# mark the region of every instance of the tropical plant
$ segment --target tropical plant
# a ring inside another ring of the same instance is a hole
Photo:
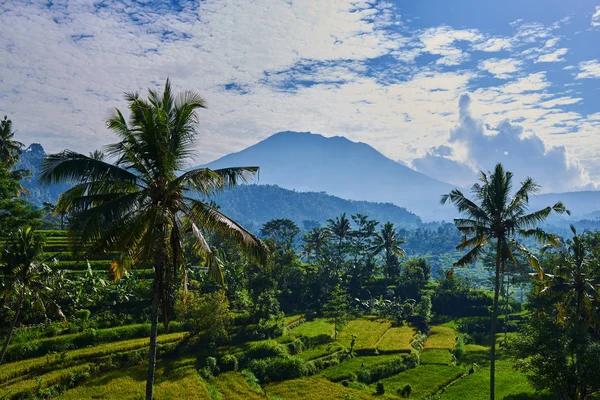
[[[22,311],[26,299],[39,300],[40,293],[46,290],[45,280],[50,271],[49,267],[41,261],[40,256],[43,250],[43,241],[34,231],[30,226],[26,228],[20,228],[10,237],[2,254],[2,260],[5,265],[6,272],[3,278],[6,280],[4,289],[8,292],[7,295],[16,299],[15,314],[8,331],[6,339],[0,354],[0,363],[2,363],[13,333]]]
[[[536,226],[554,212],[561,214],[568,211],[561,202],[534,212],[528,212],[529,196],[539,191],[539,186],[530,178],[525,179],[518,190],[512,195],[512,173],[505,170],[499,162],[492,173],[487,174],[481,171],[479,177],[480,183],[474,184],[471,190],[475,200],[470,200],[460,190],[456,189],[441,197],[441,203],[452,202],[462,216],[454,219],[455,225],[463,235],[463,239],[457,247],[458,250],[469,249],[467,253],[453,265],[462,266],[471,265],[485,253],[491,241],[495,243],[495,257],[494,300],[491,320],[490,373],[490,399],[494,400],[495,370],[496,329],[500,283],[506,260],[516,262],[514,251],[525,254],[529,259],[532,266],[540,271],[537,259],[516,239],[521,238],[532,238],[539,241],[555,245],[559,243],[556,237],[545,232]]]
[[[346,217],[346,213],[343,213],[342,215],[333,219],[327,219],[328,224],[325,228],[330,238],[337,241],[335,245],[336,252],[335,257],[335,269],[337,273],[339,273],[343,262],[347,241],[351,235],[351,230],[350,220]]]
[[[327,245],[329,235],[326,228],[322,228],[314,227],[305,235],[304,235],[302,239],[304,242],[302,254],[307,260],[309,263],[313,260],[322,258],[325,252]]]
[[[407,242],[404,238],[399,237],[393,223],[387,221],[379,232],[376,234],[373,246],[370,249],[374,256],[384,252],[385,261],[383,270],[385,282],[385,291],[387,294],[388,282],[389,277],[396,271],[399,264],[398,257],[405,258],[406,254],[401,246]]]
[[[162,93],[149,88],[148,98],[144,99],[137,93],[125,93],[130,113],[129,122],[118,108],[107,122],[108,128],[119,137],[120,141],[105,147],[106,158],[114,160],[114,164],[68,150],[47,157],[42,167],[41,180],[48,183],[66,182],[73,183],[73,187],[62,194],[57,204],[57,208],[67,210],[72,216],[70,226],[79,244],[92,254],[117,254],[110,267],[115,279],[121,278],[127,269],[137,266],[154,269],[151,314],[151,332],[146,394],[148,400],[152,399],[157,346],[157,327],[160,310],[164,326],[168,328],[179,280],[185,282],[186,272],[183,248],[184,239],[194,240],[193,249],[201,255],[211,275],[222,282],[222,274],[214,254],[205,237],[206,231],[215,231],[232,238],[255,260],[266,266],[269,251],[261,241],[230,218],[194,195],[208,195],[250,181],[258,171],[258,167],[242,167],[213,170],[206,168],[183,170],[192,153],[198,119],[197,110],[205,107],[204,100],[196,92],[188,91],[175,95],[168,79]]]
[[[14,133],[12,130],[12,121],[5,116],[3,120],[0,121],[0,162],[5,163],[12,167],[18,162],[24,144],[15,140],[14,139]]]

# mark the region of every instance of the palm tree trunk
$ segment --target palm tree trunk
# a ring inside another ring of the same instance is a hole
[[[11,340],[15,327],[21,312],[24,301],[25,296],[25,292],[23,289],[20,294],[20,297],[16,313],[9,330],[8,335],[4,344],[2,350],[0,354],[0,365],[3,360],[9,344]]]
[[[506,296],[505,307],[504,330],[504,346],[507,346],[507,333],[509,317],[509,295],[510,275],[506,270],[506,263],[507,262],[503,261],[502,266],[503,273],[505,274],[507,279],[506,282]]]
[[[493,309],[491,323],[491,337],[490,360],[490,400],[494,400],[495,396],[495,362],[496,340],[496,323],[498,311],[498,305],[500,284],[501,260],[501,244],[502,242],[499,238],[497,242],[496,258],[495,281]]]
[[[158,320],[159,298],[159,286],[155,277],[153,285],[153,294],[151,310],[151,328],[150,339],[149,362],[147,374],[146,391],[146,400],[153,400],[153,388],[155,373],[157,349],[157,334]]]

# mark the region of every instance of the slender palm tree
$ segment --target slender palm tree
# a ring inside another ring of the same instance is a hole
[[[24,146],[24,144],[13,139],[14,133],[12,130],[12,121],[5,116],[3,120],[0,121],[0,162],[7,163],[9,167],[13,167],[18,162],[21,150]]]
[[[312,228],[308,233],[304,235],[302,239],[305,243],[302,247],[302,253],[309,263],[314,259],[319,259],[323,256],[325,249],[327,245],[328,233],[326,228]]]
[[[46,288],[44,281],[50,270],[40,259],[43,249],[43,242],[30,226],[25,228],[20,228],[10,237],[2,254],[2,259],[6,266],[7,273],[5,274],[6,284],[5,289],[15,296],[17,300],[15,315],[10,325],[7,337],[0,353],[0,365],[3,360],[26,299],[38,297],[37,295]]]
[[[328,224],[325,228],[329,236],[337,240],[336,251],[336,271],[338,274],[344,257],[344,253],[345,241],[350,238],[351,232],[351,227],[349,219],[346,217],[346,213],[343,213],[340,217],[336,217],[335,220],[331,219],[327,220]]]
[[[404,250],[401,246],[406,243],[405,238],[400,238],[392,222],[385,223],[380,232],[376,233],[374,243],[370,250],[374,257],[384,251],[385,255],[385,264],[384,268],[385,290],[387,294],[388,280],[389,276],[392,271],[393,267],[397,262],[397,257],[405,258],[406,254]]]
[[[583,376],[583,361],[586,348],[586,335],[592,325],[597,331],[600,327],[597,312],[597,305],[600,298],[599,288],[600,282],[600,276],[591,260],[588,246],[585,240],[585,235],[578,235],[575,227],[571,224],[571,230],[574,236],[566,244],[566,251],[563,263],[555,268],[554,274],[544,273],[544,280],[545,288],[541,290],[540,294],[546,293],[557,297],[558,301],[554,302],[557,319],[562,323],[566,322],[570,324],[573,330],[572,344],[577,381],[575,387],[577,392],[576,397],[582,400],[587,396],[586,388],[579,378]]]
[[[158,317],[162,315],[163,324],[168,328],[178,281],[187,282],[183,250],[184,240],[190,239],[194,241],[193,249],[202,257],[212,276],[221,281],[223,277],[218,261],[206,239],[206,232],[215,232],[231,238],[253,259],[265,266],[268,259],[268,249],[260,240],[209,203],[198,200],[198,195],[207,195],[251,181],[259,167],[242,167],[211,170],[206,167],[185,171],[186,163],[192,154],[198,119],[197,110],[205,107],[204,100],[196,92],[188,91],[175,95],[168,79],[162,93],[150,89],[146,100],[136,93],[125,93],[130,113],[129,122],[118,109],[107,122],[108,127],[120,138],[119,142],[106,146],[105,153],[112,163],[67,150],[46,157],[40,179],[45,182],[74,182],[73,187],[62,194],[56,206],[71,213],[70,228],[88,252],[117,254],[110,267],[116,281],[129,269],[136,266],[154,269],[149,360],[146,389],[146,400],[152,400],[156,358]]]
[[[471,265],[485,253],[490,242],[495,242],[495,275],[493,308],[491,321],[490,378],[490,399],[494,400],[496,329],[500,283],[504,263],[508,260],[517,263],[513,251],[525,254],[534,268],[538,270],[541,276],[542,272],[536,258],[516,239],[521,238],[532,238],[541,242],[557,245],[558,241],[556,237],[545,232],[536,226],[554,212],[561,214],[568,211],[561,202],[534,212],[528,212],[529,196],[538,192],[540,187],[530,178],[525,179],[518,190],[512,195],[512,173],[505,170],[499,162],[493,172],[488,174],[480,172],[479,181],[471,189],[475,200],[470,200],[460,190],[456,189],[441,197],[441,203],[452,202],[463,217],[454,219],[455,225],[463,235],[463,239],[456,249],[470,249],[454,266],[462,266]]]

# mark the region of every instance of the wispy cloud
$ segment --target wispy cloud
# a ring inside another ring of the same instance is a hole
[[[584,61],[579,64],[579,71],[574,79],[583,79],[596,78],[600,78],[600,63],[595,58],[594,60]]]

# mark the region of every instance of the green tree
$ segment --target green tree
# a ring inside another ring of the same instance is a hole
[[[340,282],[338,282],[330,293],[329,301],[325,305],[325,316],[334,322],[334,340],[336,340],[338,333],[348,321],[348,296],[346,291],[341,286]]]
[[[335,263],[334,267],[336,273],[340,273],[345,256],[345,252],[347,247],[347,242],[351,235],[351,230],[350,220],[346,217],[346,213],[343,213],[342,215],[333,219],[327,219],[328,224],[325,228],[329,237],[336,242],[334,246],[335,248]]]
[[[183,171],[192,153],[198,119],[197,110],[205,107],[203,99],[196,92],[188,91],[175,95],[168,79],[162,93],[150,89],[146,100],[136,93],[127,93],[125,97],[130,113],[129,122],[118,109],[107,122],[108,126],[121,140],[104,148],[108,158],[116,160],[114,164],[67,150],[47,157],[42,168],[41,180],[47,183],[70,182],[75,185],[61,195],[57,207],[68,211],[71,215],[70,228],[77,233],[78,240],[91,254],[117,253],[111,265],[111,271],[117,280],[133,265],[154,269],[151,314],[151,331],[146,396],[147,400],[152,399],[157,347],[157,327],[160,309],[164,326],[168,328],[179,280],[185,280],[186,275],[183,242],[186,237],[194,238],[194,250],[201,254],[212,276],[222,281],[222,274],[211,248],[205,238],[205,231],[216,231],[233,238],[252,257],[263,264],[267,262],[268,250],[261,241],[223,213],[192,195],[208,195],[247,182],[254,177],[259,167],[243,167],[214,170],[203,168]]]
[[[495,253],[496,259],[495,266],[494,297],[491,321],[490,370],[490,399],[494,400],[495,370],[496,326],[498,311],[498,303],[500,287],[500,279],[507,259],[514,260],[513,249],[526,254],[535,268],[539,267],[537,261],[517,239],[517,237],[526,238],[557,244],[557,239],[536,226],[546,219],[553,211],[560,214],[567,211],[561,202],[538,211],[529,213],[527,208],[529,196],[538,192],[540,188],[531,178],[527,178],[515,193],[511,193],[513,173],[504,170],[501,164],[497,164],[494,171],[490,175],[480,171],[480,183],[473,184],[472,191],[475,201],[468,199],[459,189],[454,189],[448,194],[442,196],[441,203],[444,204],[449,201],[457,207],[461,217],[454,220],[456,226],[463,235],[463,239],[456,249],[470,249],[467,253],[453,265],[458,266],[471,265],[484,254],[490,241],[495,241],[496,245]]]
[[[3,120],[0,121],[0,162],[8,164],[11,167],[15,166],[19,160],[22,148],[25,147],[23,143],[14,140],[14,133],[12,130],[12,121],[5,116]]]
[[[376,234],[373,246],[370,249],[374,256],[383,252],[385,259],[384,268],[383,268],[385,283],[385,291],[387,294],[388,282],[389,277],[395,273],[399,265],[398,257],[405,258],[406,254],[401,246],[406,243],[404,238],[399,237],[393,223],[387,221],[379,232]]]
[[[30,226],[26,228],[19,228],[14,234],[10,236],[6,246],[2,254],[2,260],[5,265],[6,272],[3,278],[6,280],[4,289],[9,297],[14,297],[16,300],[15,314],[8,331],[7,337],[0,353],[0,364],[2,362],[25,303],[26,299],[35,300],[39,300],[39,294],[46,289],[45,280],[51,270],[41,261],[40,256],[43,250],[43,241],[34,231]]]
[[[284,251],[292,250],[295,238],[300,232],[300,230],[294,222],[288,219],[273,219],[264,224],[260,232],[261,236],[273,238],[279,246],[281,246]]]

